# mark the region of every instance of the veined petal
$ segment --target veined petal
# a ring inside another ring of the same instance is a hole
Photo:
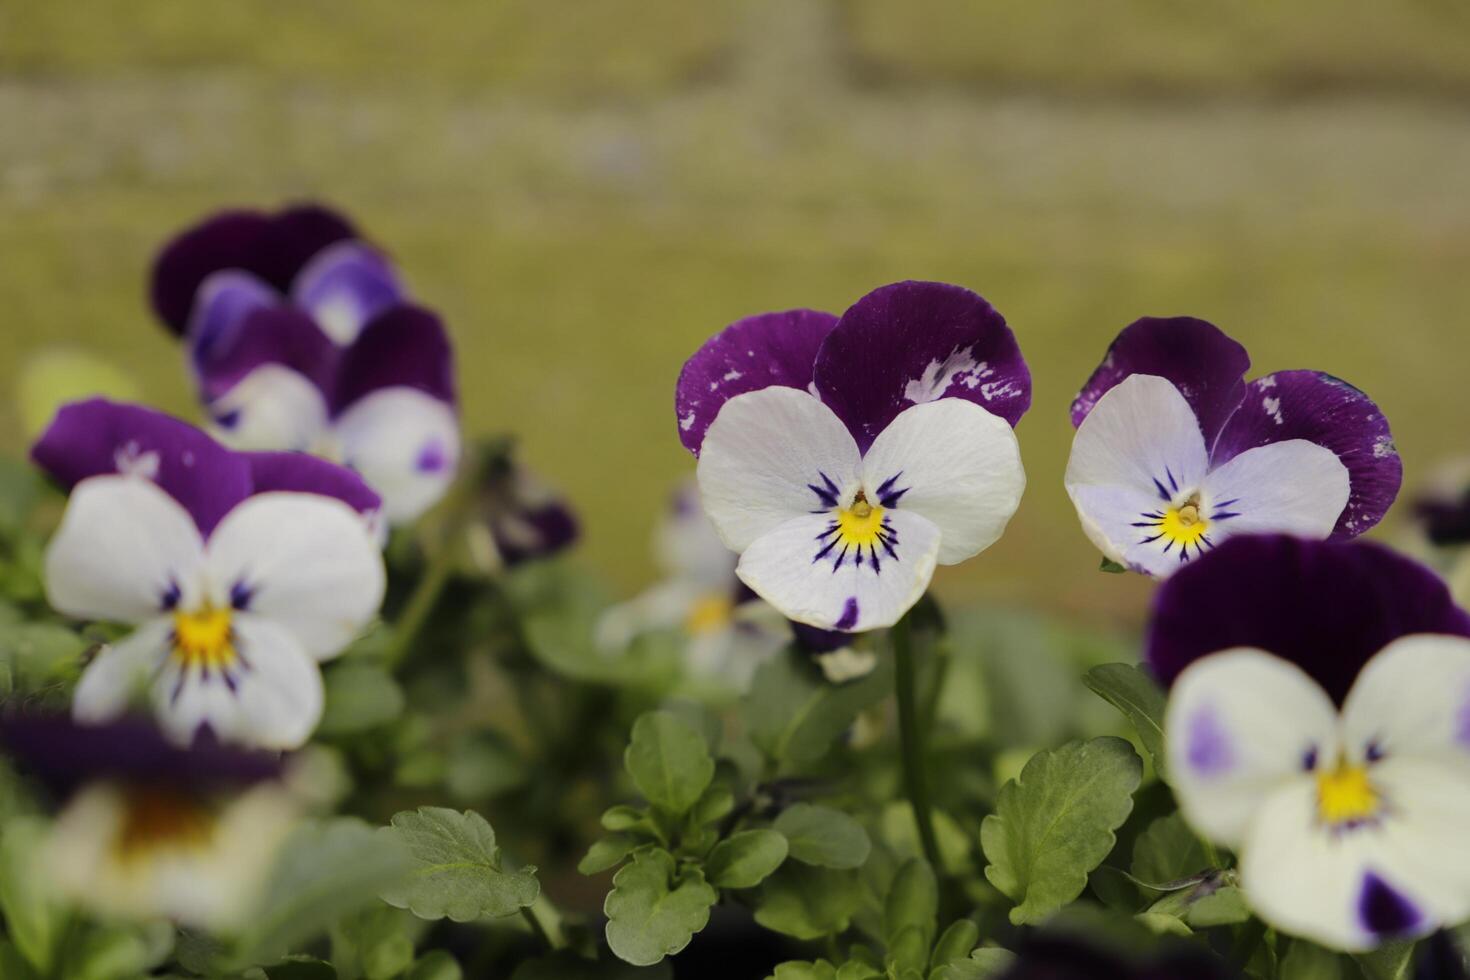
[[[1470,639],[1457,636],[1419,634],[1401,637],[1387,646],[1364,665],[1343,706],[1343,732],[1348,751],[1361,758],[1370,754],[1392,760],[1407,756],[1437,760],[1458,773],[1458,779],[1470,786]]]
[[[1030,374],[1014,336],[1001,315],[983,298],[966,288],[942,283],[908,281],[877,288],[851,306],[822,344],[814,374],[815,390],[850,429],[860,448],[865,451],[898,414],[911,406],[944,398],[970,400],[1014,425],[1030,406]]]
[[[385,574],[379,549],[355,510],[339,500],[303,493],[272,492],[253,497],[229,515],[208,542],[208,564],[215,603],[270,620],[288,630],[308,653],[321,660],[339,653],[375,615],[383,597]]]
[[[830,313],[802,309],[753,316],[732,323],[705,343],[683,366],[676,386],[676,411],[682,443],[697,456],[707,430],[729,398],[775,385],[807,391],[811,386],[817,351],[838,320]]]
[[[291,287],[292,300],[312,315],[327,334],[339,345],[351,345],[367,322],[405,298],[405,290],[392,265],[382,254],[360,241],[346,240],[335,243],[316,254],[298,273]]]
[[[241,672],[236,693],[239,716],[237,731],[242,741],[255,746],[289,749],[303,745],[321,718],[324,701],[323,684],[320,669],[292,631],[265,616],[247,614],[238,615],[235,625],[240,655],[248,662],[248,669]]]
[[[1251,381],[1238,410],[1230,417],[1213,446],[1212,457],[1216,466],[1252,448],[1286,440],[1303,439],[1327,448],[1338,456],[1349,472],[1352,487],[1349,499],[1337,522],[1335,535],[1349,537],[1360,534],[1377,524],[1396,497],[1402,481],[1402,465],[1387,421],[1377,406],[1362,391],[1330,375],[1312,371],[1283,371]]]
[[[215,424],[214,430],[222,442],[237,450],[306,450],[319,442],[328,425],[327,406],[319,387],[295,370],[277,363],[266,363],[248,373],[206,406]]]
[[[932,577],[940,545],[941,533],[933,523],[918,514],[894,508],[882,514],[888,533],[875,541],[851,542],[833,528],[836,523],[828,513],[796,516],[756,539],[743,551],[736,573],[749,587],[789,619],[823,629],[859,632],[893,625],[922,597]]]
[[[860,459],[857,445],[840,419],[813,395],[787,387],[769,387],[730,398],[706,432],[696,473],[704,509],[727,546],[742,552],[758,538],[798,516],[826,510],[848,501],[855,492]]]
[[[49,603],[59,611],[74,617],[134,623],[144,622],[193,597],[203,561],[203,543],[188,511],[157,486],[141,476],[99,476],[83,481],[74,489],[59,528],[46,550],[45,583]]]
[[[1331,700],[1310,677],[1294,665],[1259,650],[1237,649],[1211,655],[1194,663],[1177,679],[1170,697],[1165,719],[1170,779],[1185,817],[1203,836],[1237,848],[1246,839],[1252,819],[1272,793],[1298,783],[1312,784],[1310,771],[1317,758],[1334,758],[1338,749],[1337,713]]]
[[[1026,484],[1018,442],[1010,423],[976,403],[957,398],[946,398],[906,408],[878,435],[862,460],[863,483],[877,503],[917,513],[937,526],[942,537],[937,562],[951,565],[972,557],[998,540],[1018,506]]]
[[[123,715],[139,695],[146,694],[149,683],[169,653],[170,623],[165,619],[158,619],[142,625],[128,637],[99,651],[83,672],[73,695],[72,713],[77,722],[94,724],[111,721]]]
[[[1312,442],[1298,439],[1265,445],[1246,451],[1213,471],[1204,479],[1201,513],[1217,543],[1228,535],[1248,533],[1290,533],[1306,538],[1324,539],[1330,536],[1349,498],[1349,473],[1334,453]]]
[[[383,512],[391,525],[411,522],[439,500],[453,482],[459,467],[461,445],[458,421],[450,405],[423,392],[407,388],[385,388],[359,400],[336,420],[335,429],[345,463],[358,471],[383,500]]]

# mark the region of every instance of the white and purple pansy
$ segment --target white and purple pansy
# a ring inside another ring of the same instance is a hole
[[[1311,370],[1282,371],[1245,383],[1250,361],[1245,349],[1205,320],[1180,317],[1139,319],[1123,331],[1071,407],[1077,431],[1064,480],[1086,534],[1108,559],[1160,578],[1235,534],[1277,532],[1319,538],[1356,536],[1377,524],[1396,497],[1403,470],[1385,417],[1364,393],[1335,377]]]
[[[125,712],[138,694],[145,695],[164,730],[184,744],[205,727],[224,740],[271,748],[295,748],[308,738],[323,711],[323,689],[318,663],[339,653],[375,617],[383,596],[385,574],[373,524],[379,498],[352,472],[303,453],[233,453],[188,424],[145,408],[97,400],[65,406],[31,451],[34,461],[72,493],[59,528],[47,549],[44,572],[48,601],[68,616],[130,624],[136,631],[96,657],[84,672],[75,693],[74,712],[81,721],[106,721]]]
[[[13,715],[0,719],[0,746],[62,806],[44,848],[34,856],[61,895],[108,918],[159,919],[226,933],[247,924],[285,838],[296,820],[297,808],[282,781],[283,762],[277,754],[229,748],[205,736],[186,748],[171,743],[155,726],[140,718],[125,718],[103,725],[82,725],[57,716]]]
[[[1185,818],[1198,833],[1237,852],[1241,886],[1252,909],[1270,925],[1337,949],[1359,952],[1391,940],[1412,939],[1470,918],[1470,862],[1463,860],[1465,827],[1470,821],[1470,616],[1455,606],[1444,586],[1428,569],[1376,545],[1266,535],[1237,537],[1175,575],[1158,592],[1146,660],[1171,689],[1165,722],[1170,780]]]
[[[162,320],[185,338],[201,398],[220,438],[234,448],[308,451],[356,468],[383,497],[385,515],[394,525],[411,521],[442,497],[455,476],[461,449],[451,344],[440,321],[432,312],[409,303],[389,263],[360,240],[345,219],[321,208],[302,207],[271,215],[236,210],[217,215],[179,236],[160,253],[153,273],[153,301]]]
[[[697,475],[703,505],[725,545],[740,554],[737,575],[789,619],[815,627],[856,632],[892,625],[924,594],[936,565],[960,563],[996,542],[1017,507],[1026,483],[1013,426],[1030,404],[1030,375],[1013,335],[998,312],[972,291],[941,283],[903,282],[875,289],[839,317],[805,309],[738,320],[711,339],[683,366],[675,397],[682,443],[699,457]]]

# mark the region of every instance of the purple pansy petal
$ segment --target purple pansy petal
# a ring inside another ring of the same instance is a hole
[[[189,748],[177,746],[150,721],[130,716],[104,724],[80,724],[66,716],[17,713],[0,718],[0,745],[17,761],[21,770],[41,781],[57,796],[64,796],[84,784],[97,780],[168,786],[195,792],[243,786],[281,776],[282,766],[280,755],[231,747],[221,744],[204,728]]]
[[[962,287],[930,282],[901,282],[876,289],[849,308],[821,346],[813,375],[819,397],[844,421],[863,452],[899,413],[913,405],[946,397],[968,399],[1014,425],[1030,406],[1030,375],[1015,338],[1002,316],[980,296]]]
[[[819,348],[838,321],[834,315],[818,311],[801,309],[749,317],[732,323],[705,343],[683,366],[676,386],[676,410],[681,440],[685,447],[697,456],[706,431],[725,402],[737,395],[775,385],[808,390],[813,380],[813,370]]]
[[[293,452],[251,452],[241,454],[248,462],[252,473],[254,493],[279,491],[308,493],[340,499],[362,514],[375,513],[381,509],[381,498],[357,473],[348,468],[305,453]]]
[[[835,630],[826,630],[796,622],[790,622],[796,644],[804,652],[811,654],[823,654],[832,652],[852,644],[855,639],[854,634]]]
[[[330,209],[316,204],[301,204],[282,210],[271,219],[256,247],[249,269],[260,275],[284,294],[288,293],[295,278],[311,259],[326,248],[338,242],[359,237],[355,228],[345,217]]]
[[[250,311],[228,336],[220,337],[206,346],[191,345],[191,355],[205,402],[213,401],[226,393],[248,374],[265,364],[279,364],[301,374],[326,393],[332,390],[339,350],[307,313],[287,306],[276,306]]]
[[[1444,547],[1470,543],[1470,490],[1466,490],[1456,499],[1426,497],[1416,502],[1414,509],[1415,515],[1423,524],[1426,535],[1434,545]]]
[[[1431,570],[1384,547],[1368,542],[1312,541],[1276,535],[1234,537],[1176,572],[1156,593],[1144,657],[1160,681],[1170,685],[1189,664],[1205,655],[1235,647],[1257,648],[1285,658],[1312,676],[1340,705],[1363,665],[1393,639],[1407,634],[1434,633],[1470,636],[1470,615],[1456,607],[1444,583]]]
[[[228,347],[242,322],[253,312],[272,308],[280,302],[280,295],[260,278],[250,273],[233,269],[213,273],[200,284],[186,334],[195,364],[211,361],[218,349]]]
[[[1244,395],[1243,378],[1251,363],[1245,348],[1207,321],[1186,317],[1158,318],[1144,317],[1127,326],[1112,343],[1105,358],[1071,404],[1072,425],[1079,426],[1102,395],[1132,374],[1163,376],[1180,390],[1197,416],[1208,446]]]
[[[391,264],[377,251],[359,241],[343,241],[326,248],[309,261],[296,277],[291,289],[292,301],[315,317],[326,333],[339,343],[351,343],[365,324],[405,298],[405,292]]]
[[[32,460],[69,490],[87,477],[124,472],[148,476],[189,511],[201,533],[206,536],[227,512],[251,494],[253,485],[248,462],[191,425],[155,410],[97,399],[65,405],[31,449]]]
[[[580,537],[580,525],[573,511],[561,501],[555,501],[514,513],[503,515],[493,523],[492,532],[503,561],[509,566],[552,556],[571,547]]]
[[[404,387],[419,391],[452,406],[456,403],[453,357],[450,341],[438,317],[426,309],[406,304],[394,307],[368,324],[354,343],[343,351],[335,390],[331,401],[334,414],[339,413],[366,395],[383,388]]]
[[[188,326],[198,287],[212,273],[228,268],[252,269],[251,258],[270,220],[265,214],[249,210],[229,210],[215,214],[178,235],[163,248],[155,260],[151,276],[151,301],[156,314],[176,333],[182,335]]]
[[[1304,439],[1334,451],[1347,468],[1351,479],[1351,495],[1333,533],[1338,536],[1355,536],[1377,524],[1396,497],[1402,481],[1402,466],[1385,416],[1362,391],[1330,375],[1314,371],[1296,370],[1273,373],[1249,383],[1239,409],[1227,420],[1213,448],[1212,463],[1217,466],[1251,448],[1291,439]]]
[[[1426,914],[1406,896],[1372,871],[1364,873],[1357,902],[1357,909],[1360,923],[1365,931],[1377,937],[1388,939],[1412,934],[1422,929]]]

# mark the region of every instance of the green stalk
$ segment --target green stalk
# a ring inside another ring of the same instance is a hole
[[[937,876],[944,874],[933,824],[924,749],[916,691],[916,674],[910,622],[907,614],[889,631],[895,662],[895,691],[897,699],[902,768],[905,790],[912,808],[924,854]]]

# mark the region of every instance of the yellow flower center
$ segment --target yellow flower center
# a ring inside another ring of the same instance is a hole
[[[139,858],[162,849],[190,849],[205,846],[211,841],[215,828],[215,814],[202,800],[180,792],[156,789],[138,789],[126,791],[122,823],[114,843],[117,856],[123,861]]]
[[[173,654],[183,667],[223,668],[232,664],[236,658],[231,612],[228,608],[217,609],[208,605],[191,612],[174,612]]]
[[[1191,498],[1181,506],[1167,508],[1158,525],[1158,529],[1166,539],[1182,545],[1191,546],[1195,545],[1204,538],[1209,529],[1210,522],[1201,515],[1198,498]]]
[[[711,594],[702,597],[694,603],[685,619],[685,628],[688,633],[701,634],[713,632],[725,627],[730,623],[735,603],[728,595]]]
[[[860,492],[850,507],[839,511],[836,516],[838,535],[842,543],[858,547],[873,547],[882,540],[884,508],[868,502],[864,494]]]
[[[1353,765],[1341,762],[1334,768],[1320,770],[1317,775],[1318,809],[1320,818],[1324,824],[1335,825],[1359,823],[1373,818],[1380,811],[1380,799],[1368,776],[1367,766],[1362,764]]]

